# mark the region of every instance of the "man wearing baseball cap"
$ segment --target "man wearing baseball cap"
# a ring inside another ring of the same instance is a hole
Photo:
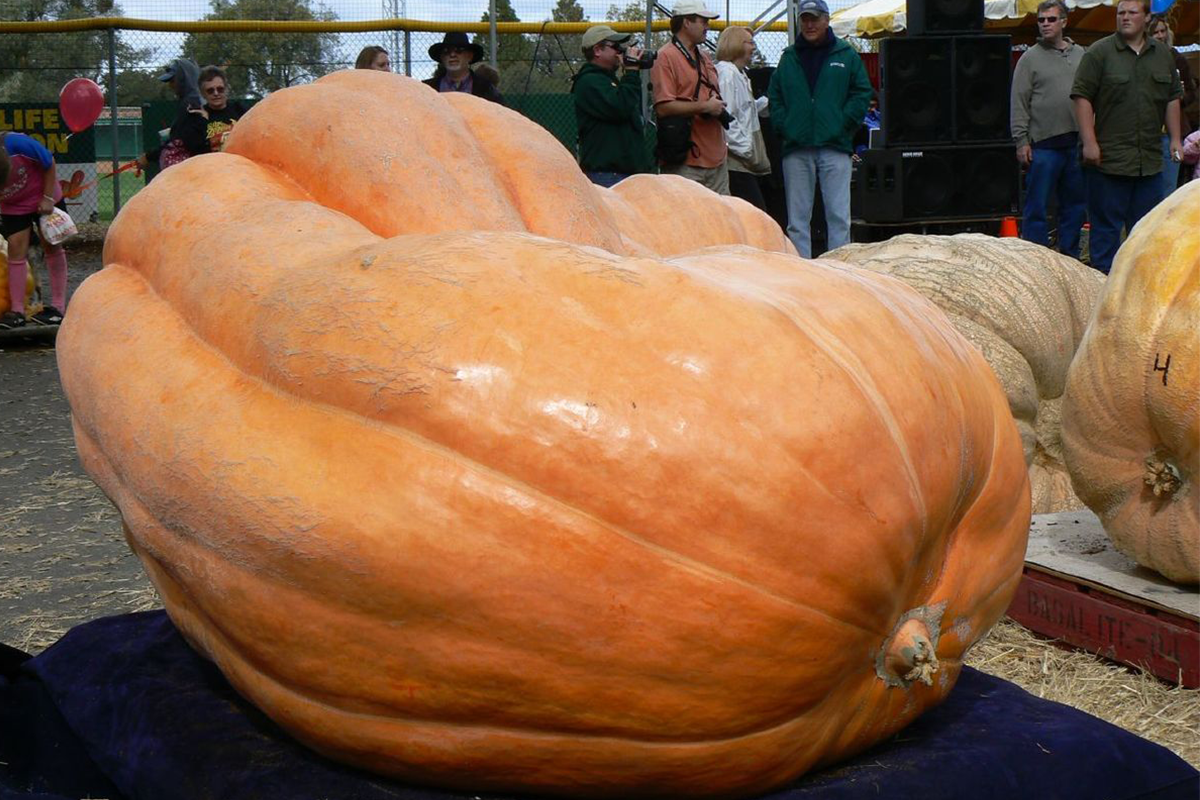
[[[698,47],[705,40],[710,20],[719,16],[707,9],[702,0],[678,0],[672,11],[670,23],[672,42],[660,50],[651,73],[655,109],[658,119],[658,156],[661,172],[680,175],[696,181],[721,194],[729,195],[726,147],[721,117],[727,114],[719,89],[719,77],[712,60]]]
[[[606,25],[594,25],[584,32],[581,43],[586,62],[574,76],[572,87],[578,130],[578,151],[580,167],[594,184],[609,187],[631,174],[653,172],[653,167],[644,136],[641,103],[641,83],[637,59],[641,52],[639,48],[625,46],[632,34],[623,34]],[[620,79],[617,73],[626,55],[625,74]]]
[[[860,57],[846,42],[836,38],[829,26],[829,10],[825,0],[801,0],[797,8],[800,18],[800,37],[784,51],[769,84],[768,95],[772,123],[780,139],[783,153],[782,164],[788,215],[787,233],[803,258],[812,257],[811,218],[818,179],[825,208],[828,249],[850,242],[850,187],[853,138],[866,113],[873,91]]]

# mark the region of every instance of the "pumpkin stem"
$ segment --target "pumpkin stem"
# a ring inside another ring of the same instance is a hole
[[[890,677],[908,682],[918,681],[931,686],[933,682],[932,675],[938,671],[939,665],[928,627],[923,620],[915,617],[907,620],[899,627],[884,647],[884,669]]]
[[[1166,460],[1159,460],[1152,456],[1145,459],[1144,483],[1152,488],[1155,497],[1170,496],[1182,486],[1182,481],[1177,467]]]

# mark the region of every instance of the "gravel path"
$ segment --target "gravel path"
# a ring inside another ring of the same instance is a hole
[[[52,339],[5,339],[0,342],[0,412],[4,432],[0,439],[0,609],[0,641],[36,655],[74,625],[96,617],[158,607],[157,598],[137,559],[125,544],[119,514],[83,470],[76,457],[68,407],[59,382]],[[100,249],[94,244],[69,252],[69,284],[71,291],[85,278],[100,267]]]

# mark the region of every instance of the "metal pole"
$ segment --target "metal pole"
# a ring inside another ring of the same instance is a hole
[[[120,189],[120,176],[117,172],[119,164],[118,96],[116,77],[116,29],[111,27],[108,30],[110,121],[112,169],[114,174],[112,184],[114,217],[120,209],[121,202]]]
[[[493,69],[498,70],[497,47],[497,31],[496,0],[489,0],[490,50],[490,63]]]
[[[403,35],[405,56],[404,54],[405,70],[405,75],[411,77],[410,33],[406,26]],[[400,0],[399,11],[400,18],[407,20],[407,0]]]
[[[795,11],[796,7],[794,0],[787,0],[787,26],[788,44],[791,45],[795,44],[796,38],[797,23]]]
[[[647,125],[651,119],[651,99],[649,90],[650,76],[650,70],[641,70],[642,102],[642,118]],[[652,38],[653,28],[652,23],[655,4],[655,0],[646,0],[646,15],[645,36],[643,46],[647,49],[652,48]]]

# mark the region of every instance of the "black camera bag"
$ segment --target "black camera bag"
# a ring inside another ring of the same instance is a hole
[[[691,134],[694,115],[678,115],[657,119],[656,158],[662,164],[668,166],[676,166],[684,163],[695,145],[691,138]],[[703,80],[701,66],[698,60],[693,62],[692,58],[677,40],[672,41],[683,52],[689,63],[693,64],[697,70],[697,82],[691,101],[696,102]]]

